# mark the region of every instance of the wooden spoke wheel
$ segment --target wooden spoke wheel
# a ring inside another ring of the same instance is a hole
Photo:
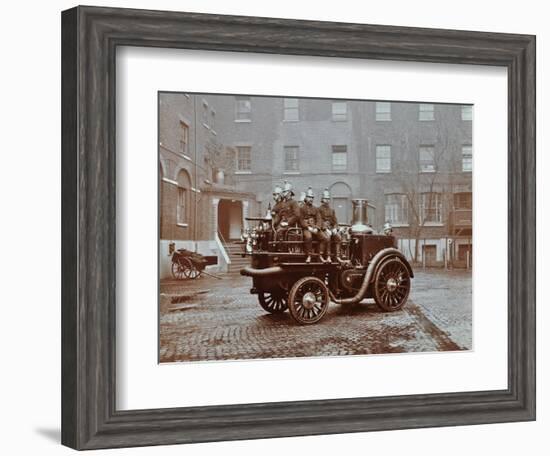
[[[287,302],[287,297],[285,292],[281,290],[282,291],[270,292],[259,292],[258,297],[259,302],[263,309],[273,314],[282,313],[286,311],[288,307]]]
[[[180,280],[187,278],[195,278],[200,275],[200,271],[197,271],[190,259],[186,258],[180,258],[172,263],[172,274],[175,279]]]
[[[289,294],[288,305],[290,313],[294,320],[302,325],[313,324],[319,321],[325,314],[328,308],[329,300],[329,293],[327,287],[323,281],[316,277],[304,277],[296,282],[291,289]]]
[[[202,271],[196,268],[194,264],[193,264],[191,260],[188,260],[190,264],[190,266],[188,270],[187,268],[188,274],[188,276],[187,277],[191,279],[195,279],[199,277],[202,273]]]
[[[377,270],[374,281],[374,298],[378,306],[385,311],[396,311],[401,309],[407,301],[411,285],[409,272],[405,264],[398,258],[391,258],[384,261]]]

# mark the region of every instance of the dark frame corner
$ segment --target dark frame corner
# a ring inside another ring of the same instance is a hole
[[[535,36],[323,22],[91,7],[78,7],[62,12],[62,443],[76,449],[87,449],[244,439],[535,420]],[[115,236],[115,49],[120,45],[378,59],[501,66],[508,68],[509,110],[508,183],[509,233],[508,304],[509,320],[508,371],[509,386],[506,390],[402,396],[127,411],[116,411],[115,400]]]

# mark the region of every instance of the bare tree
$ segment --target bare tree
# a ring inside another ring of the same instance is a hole
[[[408,231],[409,239],[414,239],[414,248],[409,242],[409,255],[415,262],[419,261],[419,241],[425,237],[427,229],[432,223],[445,223],[447,218],[444,211],[449,205],[448,197],[452,196],[453,178],[455,163],[449,150],[457,146],[454,132],[449,130],[449,123],[440,117],[432,121],[434,130],[434,143],[418,147],[417,142],[406,136],[401,140],[401,148],[404,152],[407,159],[397,163],[394,175],[396,180],[407,203],[408,217]]]

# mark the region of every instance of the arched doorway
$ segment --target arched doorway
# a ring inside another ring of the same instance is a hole
[[[243,226],[242,224],[243,216],[243,212],[242,201],[237,200],[221,199],[218,205],[218,231],[224,241],[236,240],[240,239]]]
[[[329,189],[332,201],[332,206],[335,212],[335,214],[339,223],[351,223],[351,196],[352,192],[350,186],[343,182],[337,182],[330,187]]]

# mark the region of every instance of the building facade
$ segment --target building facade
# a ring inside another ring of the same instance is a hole
[[[244,221],[255,202],[255,196],[240,189],[232,182],[233,151],[222,141],[216,129],[218,113],[215,104],[208,96],[161,92],[158,99],[159,119],[159,230],[160,237],[159,254],[160,278],[170,278],[171,256],[174,249],[183,248],[209,256],[217,256],[217,269],[226,271],[231,262],[223,243],[240,237]]]
[[[325,187],[331,191],[332,205],[341,224],[351,222],[351,199],[368,198],[370,222],[377,231],[388,221],[392,223],[400,248],[409,259],[428,266],[441,265],[467,267],[471,264],[472,244],[472,107],[455,105],[249,96],[167,94],[171,100],[180,99],[175,108],[173,101],[159,108],[170,121],[164,125],[161,117],[160,137],[172,137],[171,145],[161,144],[161,161],[169,158],[170,151],[162,152],[165,147],[178,147],[174,132],[182,122],[189,126],[190,148],[197,156],[182,153],[176,157],[185,170],[198,213],[194,218],[206,232],[196,226],[176,227],[179,235],[207,238],[216,230],[232,237],[226,225],[230,224],[235,232],[247,223],[243,220],[237,223],[239,206],[246,204],[247,215],[260,216],[266,214],[274,185],[292,182],[297,197],[310,186],[318,196]],[[226,212],[215,221],[212,216],[212,200],[230,200],[235,207],[228,220]],[[167,221],[174,217],[172,195],[166,200]],[[233,199],[220,193],[222,180],[225,191],[238,196]],[[208,161],[212,149],[218,150],[217,161]],[[205,211],[199,202],[206,198],[211,211]],[[166,226],[163,236],[173,237]],[[173,171],[170,179],[179,182]],[[198,147],[190,146],[194,139]]]

